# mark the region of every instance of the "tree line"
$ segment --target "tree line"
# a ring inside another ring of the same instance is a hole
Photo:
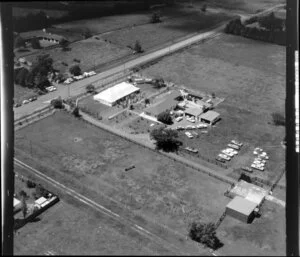
[[[256,17],[258,16],[253,17],[248,20],[243,24],[240,18],[231,21],[226,25],[225,29],[225,33],[237,35],[241,35],[241,36],[257,40],[274,43],[280,45],[286,45],[286,32],[284,28],[286,23],[282,19],[275,17],[273,12],[263,17]],[[257,21],[261,28],[246,26],[253,23]]]

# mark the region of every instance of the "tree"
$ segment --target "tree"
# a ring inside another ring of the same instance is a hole
[[[69,46],[70,42],[64,38],[60,40],[59,44],[61,47],[63,51],[65,51],[69,50]]]
[[[86,86],[86,89],[87,93],[94,93],[95,91],[95,86],[91,84],[90,84]]]
[[[27,204],[26,199],[24,196],[21,200],[21,209],[23,214],[24,220],[26,216],[28,211],[28,207]]]
[[[279,126],[285,126],[285,119],[283,115],[277,112],[276,113],[272,113],[272,116],[274,125]]]
[[[203,12],[206,12],[207,8],[207,4],[204,4],[201,8],[202,13]]]
[[[152,81],[152,85],[153,84],[155,88],[159,89],[166,86],[163,79],[161,78],[157,79],[155,79]]]
[[[79,109],[77,105],[73,110],[72,113],[75,117],[80,117]]]
[[[143,50],[138,40],[135,42],[134,49],[137,53],[142,53],[143,51]]]
[[[26,86],[26,80],[29,73],[29,71],[25,68],[24,67],[20,69],[15,73],[15,83],[22,86]]]
[[[59,98],[51,100],[51,105],[55,106],[53,107],[55,108],[62,109],[63,107],[63,103],[61,98],[59,96]]]
[[[76,65],[71,66],[69,70],[70,73],[75,76],[81,75],[81,70],[79,66],[80,65],[74,64]]]
[[[212,98],[215,98],[216,96],[214,92],[212,94]]]
[[[156,142],[156,149],[160,150],[161,149],[168,152],[173,151],[177,151],[179,146],[181,143],[178,139],[178,135],[177,131],[169,129],[165,129],[164,127],[154,128],[150,133],[150,138],[155,140]]]
[[[150,101],[147,97],[145,100],[145,106],[151,103],[150,102]]]
[[[40,42],[38,38],[32,38],[30,42],[31,42],[31,45],[33,49],[41,49],[41,47]]]
[[[199,222],[192,222],[189,229],[189,237],[193,240],[200,243],[204,244],[209,247],[215,250],[216,249],[220,247],[222,245],[220,241],[216,236],[216,227],[214,223],[207,223],[207,224]]]
[[[14,48],[26,47],[24,46],[26,46],[25,41],[22,37],[18,35],[15,39],[14,44]]]
[[[150,22],[153,23],[157,23],[161,22],[160,15],[156,12],[154,12],[151,17]]]
[[[172,118],[172,117],[169,111],[165,111],[161,113],[160,113],[157,118],[157,120],[168,125],[171,125],[173,123]]]
[[[83,32],[82,36],[83,35],[85,39],[92,37],[92,34],[90,30],[88,29],[87,29]]]

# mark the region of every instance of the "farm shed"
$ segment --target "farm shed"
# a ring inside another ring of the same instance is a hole
[[[145,109],[145,113],[148,115],[156,117],[161,113],[165,111],[170,111],[174,109],[177,105],[179,103],[175,100],[171,99],[167,99],[154,106],[149,107]]]
[[[207,111],[207,112],[202,114],[200,118],[202,122],[209,123],[207,124],[213,125],[217,120],[218,122],[220,114],[214,111]]]
[[[226,214],[239,220],[246,223],[250,223],[251,221],[254,217],[254,210],[257,206],[257,204],[253,202],[239,196],[236,196],[232,201],[227,204],[226,209]]]
[[[123,82],[119,84],[118,84],[103,91],[93,97],[94,99],[95,100],[101,103],[109,106],[113,106],[114,105],[119,101],[130,95],[139,91],[140,89],[127,82]]]
[[[34,38],[38,38],[39,40],[43,40],[51,42],[58,44],[60,40],[61,40],[65,37],[55,34],[45,32],[47,31],[39,30],[34,30],[36,31],[31,31],[19,33],[21,34],[19,35],[25,39],[25,41],[29,41]]]
[[[200,115],[204,112],[199,108],[187,108],[185,111],[185,115],[187,115],[195,117],[195,120],[199,120]]]

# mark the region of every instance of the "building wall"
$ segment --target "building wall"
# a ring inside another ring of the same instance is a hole
[[[244,214],[239,212],[236,210],[226,207],[226,215],[228,215],[241,221],[245,223],[249,223],[248,222],[251,218],[253,216],[253,212],[248,216]]]

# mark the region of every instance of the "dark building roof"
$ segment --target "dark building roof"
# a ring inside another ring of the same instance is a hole
[[[167,99],[154,106],[149,107],[145,109],[145,112],[151,113],[152,115],[156,116],[161,113],[165,111],[170,109],[175,108],[178,102],[172,99]]]
[[[203,119],[207,120],[211,122],[213,121],[220,116],[220,114],[214,111],[207,111],[207,112],[201,115],[201,119]]]

